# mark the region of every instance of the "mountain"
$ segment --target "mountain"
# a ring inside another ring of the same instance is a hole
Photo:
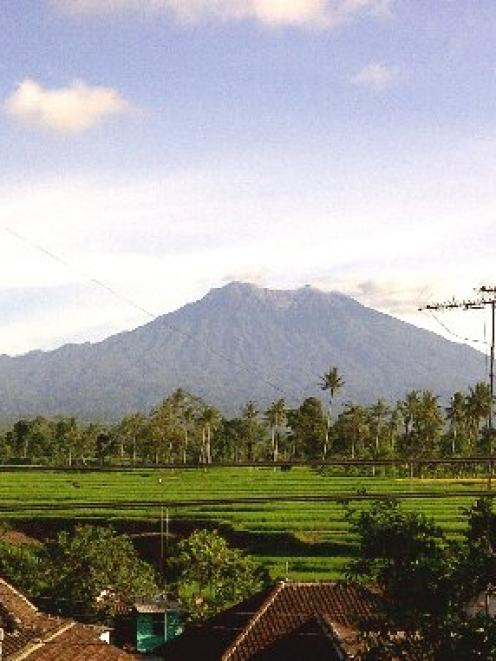
[[[131,331],[118,334],[98,343],[71,344],[49,352],[35,351],[18,357],[0,356],[0,416],[73,414],[88,419],[96,418],[113,419],[136,409],[147,410],[176,388],[181,387],[220,407],[226,413],[235,414],[245,400],[254,399],[262,408],[279,396],[294,404],[304,396],[319,394],[318,378],[330,365],[338,367],[346,383],[340,399],[370,403],[380,397],[395,401],[411,389],[431,389],[446,398],[456,389],[465,389],[484,377],[484,355],[470,348],[450,341],[362,305],[350,297],[337,293],[325,293],[309,286],[292,291],[275,291],[235,282],[212,290],[203,298]]]

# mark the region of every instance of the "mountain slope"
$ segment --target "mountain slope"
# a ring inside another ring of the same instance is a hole
[[[222,288],[212,290],[202,299],[129,332],[120,333],[96,344],[67,345],[50,352],[37,351],[18,357],[0,356],[0,416],[72,414],[88,418],[114,418],[136,409],[148,409],[177,387],[182,387],[221,407],[226,413],[235,413],[246,399],[255,399],[261,407],[282,395],[292,404],[305,395],[318,394],[318,377],[331,365],[337,365],[347,384],[341,397],[369,403],[380,397],[396,401],[408,390],[429,388],[447,398],[455,389],[464,389],[484,377],[484,357],[480,353],[366,307],[344,295],[324,292],[308,287],[293,291],[272,291],[241,283],[232,283]]]

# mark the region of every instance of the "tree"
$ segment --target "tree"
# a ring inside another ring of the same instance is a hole
[[[194,532],[187,538],[178,543],[174,563],[176,567],[180,594],[188,609],[190,618],[197,621],[205,618],[249,596],[263,587],[268,578],[266,572],[256,564],[254,560],[237,549],[229,547],[226,540],[216,531],[200,530]]]
[[[257,442],[261,436],[261,430],[258,418],[258,410],[254,401],[250,400],[242,407],[242,417],[244,429],[246,454],[246,458],[248,462],[252,462],[254,459],[254,449]]]
[[[466,398],[462,392],[455,392],[451,398],[450,406],[446,408],[446,416],[450,426],[451,448],[451,454],[454,456],[460,449],[459,439],[460,433],[464,431],[466,419]]]
[[[335,394],[344,387],[344,380],[339,374],[337,367],[331,367],[320,379],[320,386],[322,391],[329,391],[330,398],[327,413],[327,420],[323,450],[323,457],[325,460],[329,447],[329,437],[331,422],[332,406]]]
[[[4,540],[0,540],[0,575],[11,583],[20,591],[31,599],[37,600],[46,588],[45,568],[43,560],[43,554],[41,546],[29,544],[12,544]]]
[[[26,459],[28,455],[31,425],[30,421],[23,419],[19,419],[13,426],[11,434],[11,440],[15,455]]]
[[[113,614],[118,606],[130,606],[137,598],[156,594],[157,588],[152,568],[138,557],[129,537],[117,534],[112,528],[97,527],[89,525],[81,525],[76,527],[74,534],[63,531],[46,545],[46,558],[47,594],[56,610],[64,614],[91,621],[104,620]]]
[[[121,439],[121,445],[130,457],[133,465],[136,464],[138,453],[138,440],[142,437],[144,429],[146,425],[146,417],[141,413],[138,412],[127,416],[122,419],[118,427],[118,434]]]
[[[286,404],[284,399],[280,399],[271,403],[271,405],[265,412],[266,417],[271,429],[271,445],[273,461],[277,463],[279,455],[279,442],[281,429],[286,422],[287,418],[287,411]]]
[[[218,410],[211,406],[206,406],[201,413],[200,418],[200,423],[202,427],[202,454],[204,461],[208,464],[212,463],[212,449],[211,444],[212,436],[212,432],[218,429],[222,420],[222,416]]]
[[[341,413],[338,427],[342,432],[344,439],[350,447],[350,453],[351,459],[355,459],[358,451],[359,454],[365,445],[364,440],[369,436],[369,418],[367,412],[362,406],[351,403],[347,403],[342,413]]]
[[[389,406],[384,400],[380,399],[371,407],[370,412],[373,420],[375,433],[374,436],[374,453],[377,458],[380,453],[380,440],[384,421],[389,412]]]
[[[316,459],[322,456],[321,440],[326,429],[326,420],[321,401],[314,397],[306,398],[298,409],[291,410],[288,414],[288,423],[291,429],[292,454],[293,458],[300,455],[308,459]]]
[[[473,387],[469,387],[469,393],[466,400],[466,410],[467,416],[471,430],[472,442],[472,450],[477,443],[482,427],[484,422],[487,426],[492,404],[491,397],[490,387],[487,383],[479,382]]]
[[[422,513],[401,511],[397,501],[376,501],[370,508],[360,511],[348,510],[347,517],[353,531],[357,536],[359,549],[358,558],[349,563],[347,570],[350,577],[375,583],[383,590],[388,606],[388,617],[398,626],[413,630],[427,613],[445,612],[449,598],[449,592],[446,577],[449,565],[444,552],[446,541],[444,534],[436,524]]]
[[[490,499],[481,499],[467,511],[468,527],[464,540],[450,543],[433,520],[418,512],[402,512],[397,502],[390,501],[376,502],[367,510],[356,511],[349,508],[347,516],[358,539],[359,556],[348,565],[348,574],[351,578],[375,583],[382,590],[384,609],[378,613],[378,632],[370,642],[369,659],[417,659],[437,661],[488,659],[496,658],[496,626],[491,616],[483,612],[471,618],[466,612],[467,601],[486,587],[496,570],[496,557],[492,547],[496,537],[496,516],[492,513]]]
[[[171,458],[172,439],[174,428],[174,412],[172,403],[169,399],[165,399],[162,403],[153,410],[150,417],[151,427],[151,438],[153,446],[154,461],[157,465],[162,457],[162,460],[165,453],[169,462]]]
[[[405,400],[398,403],[398,409],[402,415],[404,426],[404,433],[402,439],[402,446],[403,454],[409,457],[435,456],[438,451],[444,424],[438,401],[438,396],[427,390],[419,392],[414,390],[407,393]]]

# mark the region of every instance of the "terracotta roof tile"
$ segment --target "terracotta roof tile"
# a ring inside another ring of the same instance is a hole
[[[102,628],[71,622],[67,627],[37,647],[25,658],[31,661],[86,661],[97,660],[122,661],[138,658],[116,647],[107,644],[99,639]]]
[[[371,619],[377,611],[380,601],[377,595],[365,587],[355,584],[340,582],[288,582],[279,583],[267,590],[208,620],[203,626],[188,630],[176,640],[163,646],[164,657],[173,661],[196,661],[201,650],[202,661],[244,661],[248,659],[260,659],[279,658],[287,660],[302,658],[302,644],[305,648],[309,659],[332,658],[338,647],[351,656],[357,651],[357,619]],[[325,656],[318,656],[325,649]],[[287,656],[291,649],[295,654]]]
[[[320,617],[331,626],[331,624],[342,625],[348,629],[353,628],[358,618],[370,618],[374,613],[378,604],[378,598],[363,586],[338,582],[304,583],[293,583],[288,582],[279,584],[267,602],[255,616],[243,632],[233,643],[222,658],[226,661],[240,661],[250,658],[265,647],[286,636],[303,625],[311,618]]]
[[[41,612],[23,595],[3,579],[0,579],[0,625],[4,627],[3,658],[9,661],[20,661],[24,659],[43,661],[54,661],[117,660],[134,659],[135,657],[119,649],[109,645],[99,639],[102,628],[83,625],[69,620],[50,616]]]

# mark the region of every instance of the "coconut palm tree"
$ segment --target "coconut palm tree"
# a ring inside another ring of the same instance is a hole
[[[205,462],[208,464],[212,463],[211,445],[212,435],[213,431],[217,430],[221,423],[222,417],[219,411],[213,407],[207,405],[203,410],[200,416],[200,423],[202,426],[202,452]]]
[[[374,449],[375,457],[378,458],[380,450],[380,439],[383,423],[390,410],[388,404],[383,399],[379,399],[370,409],[370,413],[374,422],[375,432],[375,445]],[[375,464],[372,468],[372,474],[375,476],[376,469]]]
[[[120,438],[121,458],[122,459],[124,452],[124,446],[128,446],[127,450],[131,457],[132,464],[135,465],[137,458],[137,440],[145,424],[146,420],[145,416],[139,412],[123,417],[118,427],[117,432]]]
[[[462,430],[464,425],[466,413],[466,398],[464,394],[458,391],[453,394],[450,405],[446,409],[446,417],[450,424],[451,444],[451,454],[455,455],[457,451],[457,443],[460,430]]]
[[[389,412],[389,405],[382,399],[380,399],[371,407],[370,412],[374,421],[375,431],[375,453],[377,457],[379,455],[380,445],[380,437],[383,423],[385,419]]]
[[[332,407],[335,394],[341,390],[345,384],[345,383],[339,372],[337,367],[330,367],[329,370],[320,377],[320,388],[324,391],[329,391],[329,401],[327,413],[327,421],[324,445],[323,448],[323,459],[325,459],[329,448],[329,440],[331,421]]]
[[[278,461],[279,449],[279,438],[281,427],[286,423],[287,415],[287,407],[284,399],[280,399],[271,403],[271,406],[266,410],[265,414],[271,428],[272,453],[274,463]]]
[[[469,393],[466,400],[466,411],[471,424],[473,436],[473,445],[477,442],[484,421],[488,425],[491,409],[491,393],[489,384],[483,382],[479,382],[473,387],[469,387]]]
[[[359,445],[363,445],[363,439],[369,432],[368,423],[369,417],[366,410],[362,406],[349,402],[346,406],[342,414],[341,414],[345,423],[345,428],[350,440],[351,459],[355,459]]]
[[[248,461],[251,462],[254,458],[254,447],[257,435],[258,410],[254,401],[250,400],[242,407],[242,419],[245,424],[245,433],[246,455]]]

